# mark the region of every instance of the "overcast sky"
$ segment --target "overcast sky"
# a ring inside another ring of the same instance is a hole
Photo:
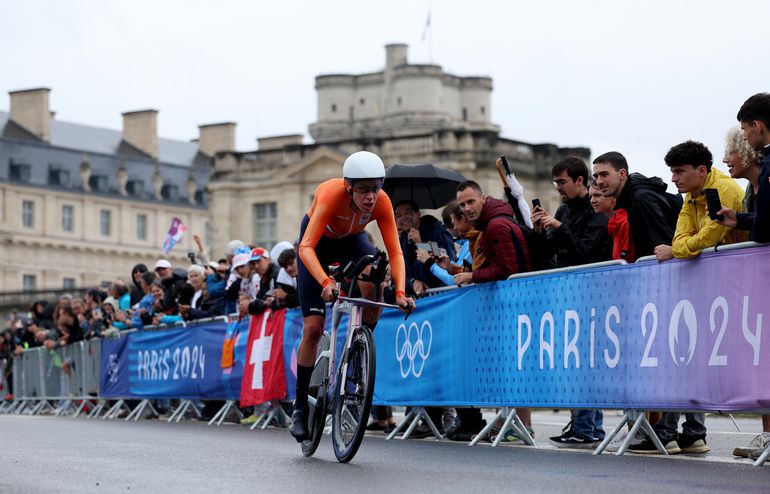
[[[61,120],[121,129],[121,111],[158,108],[160,136],[181,139],[196,138],[197,124],[236,121],[238,150],[254,150],[256,137],[304,132],[316,118],[314,76],[323,73],[357,73],[382,70],[386,43],[408,42],[410,63],[437,63],[458,76],[485,75],[493,78],[492,120],[502,127],[502,136],[528,142],[590,147],[594,156],[612,149],[626,154],[632,169],[670,179],[662,158],[669,147],[688,138],[703,141],[721,164],[724,136],[744,99],[757,92],[770,90],[769,1],[644,1],[538,2],[391,0],[384,2],[340,1],[177,1],[155,0],[107,1],[21,1],[0,2],[2,61],[0,91],[46,86],[51,88],[51,106]],[[422,37],[429,9],[431,13],[432,56]],[[0,109],[9,109],[8,97],[3,98]]]

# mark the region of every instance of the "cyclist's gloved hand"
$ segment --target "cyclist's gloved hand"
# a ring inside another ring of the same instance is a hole
[[[326,302],[333,302],[336,298],[338,294],[338,289],[334,283],[329,283],[322,289],[322,293],[321,295],[322,299]]]
[[[405,314],[409,314],[413,311],[416,306],[415,301],[411,297],[401,296],[397,296],[396,299],[396,303],[399,307]]]

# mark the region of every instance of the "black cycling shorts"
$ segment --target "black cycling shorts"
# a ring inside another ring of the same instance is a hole
[[[328,266],[338,262],[343,269],[351,261],[356,262],[366,255],[374,255],[376,250],[365,232],[336,239],[322,236],[315,248],[316,255],[324,271],[328,273]],[[313,315],[325,317],[326,305],[321,296],[322,287],[307,269],[299,254],[297,258],[298,272],[298,280],[297,287],[300,304],[304,318]],[[304,236],[307,225],[309,221],[309,216],[305,215],[302,221],[299,238],[300,242]]]

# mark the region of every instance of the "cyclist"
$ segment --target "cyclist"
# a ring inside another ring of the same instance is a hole
[[[350,261],[356,262],[365,255],[374,255],[376,251],[364,229],[371,221],[376,221],[384,239],[396,288],[396,303],[405,312],[414,308],[414,300],[405,296],[405,267],[391,201],[382,189],[386,169],[381,159],[371,152],[359,151],[349,156],[343,165],[343,179],[332,179],[320,184],[316,190],[312,204],[301,225],[298,265],[298,293],[303,315],[303,334],[298,353],[296,396],[290,427],[291,434],[300,442],[308,438],[307,413],[307,396],[319,342],[324,330],[326,303],[334,300],[335,281],[327,273],[329,264],[339,262],[343,267]],[[364,323],[373,330],[379,316],[378,309],[364,309],[362,316]],[[370,283],[360,283],[362,296],[374,298],[374,286]]]

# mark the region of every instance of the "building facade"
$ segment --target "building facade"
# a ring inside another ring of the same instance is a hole
[[[318,120],[308,128],[316,143],[303,145],[302,134],[259,139],[256,152],[217,152],[209,188],[209,204],[212,221],[213,245],[223,245],[233,238],[269,247],[279,240],[296,240],[301,219],[310,206],[315,188],[323,181],[340,176],[345,157],[356,151],[368,150],[381,156],[386,164],[430,163],[458,171],[468,178],[476,180],[491,195],[500,197],[504,192],[494,164],[499,155],[505,155],[517,177],[524,185],[528,200],[537,197],[548,210],[555,211],[560,199],[552,186],[550,170],[555,163],[567,155],[576,155],[587,160],[591,152],[586,148],[561,148],[553,144],[531,144],[501,137],[500,128],[491,121],[492,80],[488,77],[461,77],[447,73],[438,65],[408,64],[406,44],[387,45],[384,70],[375,73],[355,75],[321,75],[316,78]]]
[[[124,113],[122,132],[59,121],[49,109],[49,88],[10,92],[10,112],[0,112],[0,291],[38,290],[96,286],[120,278],[130,282],[131,267],[140,262],[152,267],[157,259],[163,257],[161,246],[173,218],[178,216],[190,231],[169,257],[173,264],[188,265],[186,253],[193,248],[192,233],[205,237],[209,222],[207,188],[215,151],[234,149],[234,123],[201,126],[197,143],[157,138],[157,110]]]

